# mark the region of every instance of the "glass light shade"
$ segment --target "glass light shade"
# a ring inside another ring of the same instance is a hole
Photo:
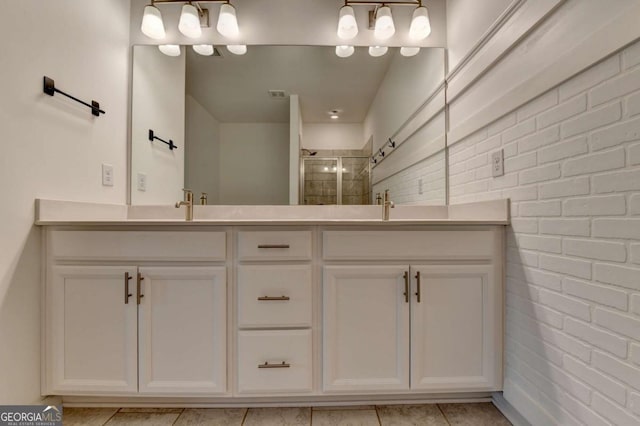
[[[420,49],[419,47],[401,47],[400,52],[402,56],[409,57],[417,55],[419,53]]]
[[[214,54],[214,49],[212,45],[202,44],[198,45],[194,45],[192,46],[194,51],[199,54],[205,56],[210,56]]]
[[[337,34],[339,38],[347,40],[355,37],[358,33],[358,29],[353,8],[350,6],[343,6],[340,10],[338,26]]]
[[[379,39],[384,40],[388,39],[393,36],[395,32],[395,28],[392,16],[390,7],[384,6],[379,8],[376,15],[376,19],[375,23],[374,32],[375,37]]]
[[[410,26],[409,33],[409,37],[414,40],[421,40],[427,38],[431,32],[431,27],[427,7],[422,6],[415,9]]]
[[[336,55],[341,58],[345,58],[349,57],[353,54],[355,50],[353,46],[343,45],[338,45],[340,46],[336,46]]]
[[[175,57],[180,56],[181,52],[180,50],[180,46],[178,45],[166,44],[168,45],[159,45],[158,47],[161,52],[166,55],[169,56]]]
[[[159,9],[151,5],[147,5],[149,6],[145,6],[143,16],[141,27],[142,33],[148,37],[158,40],[165,38],[166,35],[162,18],[161,14]]]
[[[244,55],[247,51],[247,46],[245,45],[227,45],[227,49],[232,53],[236,55]]]
[[[370,56],[374,57],[378,57],[382,56],[386,54],[388,50],[388,47],[384,46],[370,46],[369,48],[369,52]]]
[[[196,7],[188,3],[182,6],[182,10],[179,21],[178,28],[181,33],[187,37],[192,38],[196,38],[200,37],[202,33],[200,24],[200,20],[198,11]]]
[[[221,5],[220,11],[216,28],[219,33],[225,37],[230,38],[236,38],[239,34],[239,29],[235,9],[231,4],[226,3]]]

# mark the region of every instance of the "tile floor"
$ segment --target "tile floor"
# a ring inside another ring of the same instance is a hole
[[[316,426],[334,425],[355,426],[403,426],[407,425],[432,426],[507,426],[512,424],[490,403],[471,403],[467,404],[438,404],[346,407],[284,408],[183,409],[174,408],[64,408],[63,415],[64,426],[100,426],[104,425],[157,426],[189,426],[193,425],[238,426],[242,425],[285,426],[311,425]]]

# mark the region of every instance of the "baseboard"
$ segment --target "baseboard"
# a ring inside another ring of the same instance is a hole
[[[492,395],[492,402],[501,413],[515,426],[531,426],[531,424],[509,403],[504,397],[502,392],[494,392]]]
[[[60,396],[45,396],[33,402],[29,405],[40,405],[57,406],[62,405],[62,397]]]

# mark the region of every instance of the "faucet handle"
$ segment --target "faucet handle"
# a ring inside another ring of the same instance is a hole
[[[187,201],[192,201],[193,199],[193,192],[189,189],[184,189],[183,187],[182,191],[184,192],[184,200]]]

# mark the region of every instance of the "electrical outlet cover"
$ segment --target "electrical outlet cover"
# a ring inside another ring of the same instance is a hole
[[[105,186],[114,186],[114,175],[113,166],[109,164],[103,163],[102,166],[102,185]]]
[[[142,191],[142,192],[146,191],[147,181],[147,175],[144,173],[139,172],[138,174],[137,172],[137,187],[138,191]]]
[[[504,175],[504,153],[503,148],[499,150],[494,152],[491,155],[492,177],[498,177]]]

